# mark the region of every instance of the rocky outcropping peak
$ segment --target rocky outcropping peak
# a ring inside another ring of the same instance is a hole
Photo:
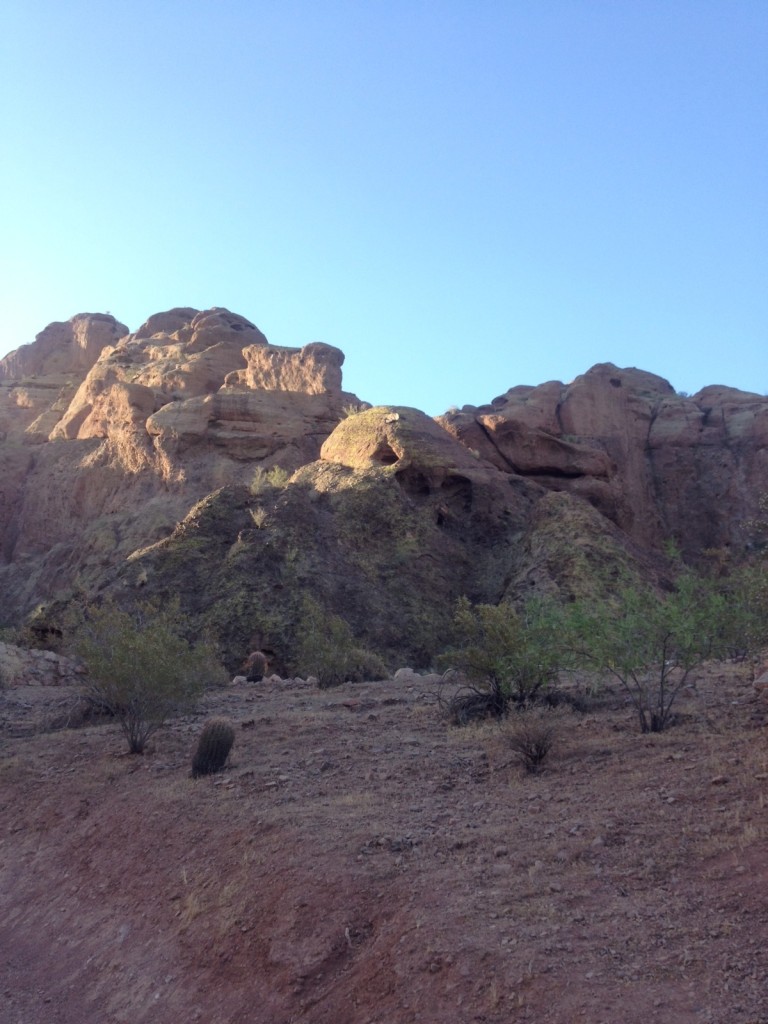
[[[68,372],[0,381],[0,428],[8,443],[0,448],[0,533],[7,570],[17,605],[24,607],[60,586],[62,570],[92,560],[92,537],[108,565],[172,529],[194,503],[223,484],[249,484],[257,468],[293,470],[318,458],[322,443],[342,418],[344,406],[358,400],[342,391],[342,351],[317,341],[298,348],[274,347],[250,320],[222,308],[203,310],[179,307],[151,316],[135,334],[109,317],[74,317],[65,331],[54,324],[38,337],[35,362],[26,357],[25,370],[67,366]],[[63,360],[76,338],[99,339],[98,352],[92,343],[87,361]],[[21,572],[24,559],[35,562],[35,570]],[[7,373],[23,364],[8,357]]]
[[[128,328],[109,314],[80,313],[63,322],[53,322],[37,335],[34,342],[22,345],[0,360],[0,380],[19,380],[29,377],[88,372],[106,346],[115,345],[119,339],[128,334]]]
[[[108,315],[83,315],[45,329],[33,344],[3,360],[0,384],[0,586],[8,601],[8,619],[19,619],[41,601],[66,598],[74,581],[87,590],[149,588],[159,599],[176,592],[233,650],[250,641],[255,622],[273,623],[257,645],[290,646],[295,640],[297,587],[312,587],[328,608],[339,612],[378,649],[426,658],[440,641],[456,596],[486,601],[543,592],[590,594],[593,579],[631,570],[656,582],[662,577],[669,540],[694,564],[718,551],[747,552],[760,496],[768,491],[768,398],[714,385],[687,397],[654,373],[602,362],[571,381],[513,387],[487,404],[462,407],[434,420],[418,409],[396,406],[371,407],[342,391],[343,352],[320,341],[294,347],[274,346],[252,322],[228,310],[178,307],[151,316],[134,334]],[[202,501],[211,504],[210,529],[175,530]]]
[[[245,318],[222,307],[215,307],[202,311],[189,307],[179,307],[152,315],[129,339],[135,342],[153,339],[157,343],[182,343],[189,350],[194,351],[203,349],[219,343],[239,343],[241,347],[247,344],[266,344],[267,340],[254,324]]]
[[[697,558],[706,550],[730,545],[742,549],[746,540],[746,524],[753,513],[758,494],[768,491],[768,398],[718,386],[707,387],[692,397],[676,393],[668,381],[647,371],[602,362],[567,384],[556,381],[533,387],[514,387],[488,405],[452,412],[441,418],[444,427],[498,468],[534,480],[551,490],[568,492],[589,502],[639,545],[659,550],[671,539],[690,557]]]

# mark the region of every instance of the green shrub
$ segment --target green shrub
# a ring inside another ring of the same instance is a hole
[[[305,594],[302,602],[296,658],[297,671],[304,676],[315,676],[321,689],[347,682],[387,678],[387,670],[381,658],[373,652],[356,644],[354,636],[348,623],[341,617],[327,612],[312,598]]]
[[[183,634],[189,630],[176,601],[164,607],[151,602],[138,606],[130,612],[121,610],[111,603],[86,608],[75,630],[72,646],[85,663],[89,674],[84,695],[91,705],[116,717],[132,753],[142,753],[150,736],[172,715],[189,710],[200,695],[204,686],[220,682],[224,673],[210,645],[203,641],[189,643]]]
[[[763,564],[741,566],[716,583],[716,589],[723,599],[718,621],[717,642],[723,654],[736,660],[742,660],[759,652],[768,646],[768,572]]]
[[[695,670],[706,660],[726,655],[732,627],[726,627],[727,602],[712,584],[689,573],[683,573],[673,592],[663,596],[648,587],[626,585],[618,589],[613,599],[589,604],[575,604],[570,611],[571,642],[583,665],[618,680],[632,701],[642,733],[663,731],[670,723],[675,700]]]
[[[196,751],[192,763],[192,778],[217,772],[223,769],[235,740],[235,731],[231,723],[227,719],[215,718],[206,722],[199,738]]]
[[[290,479],[291,474],[279,466],[275,466],[270,469],[265,471],[262,467],[257,467],[251,480],[249,489],[252,495],[256,496],[269,490],[280,490],[285,487]]]
[[[456,725],[480,717],[503,717],[511,704],[522,706],[537,700],[567,664],[569,654],[563,643],[563,614],[552,600],[531,599],[518,610],[505,602],[497,606],[484,604],[474,606],[465,598],[460,598],[454,616],[455,644],[437,659],[441,668],[458,670],[468,683],[468,688],[457,693],[449,703],[449,712]]]

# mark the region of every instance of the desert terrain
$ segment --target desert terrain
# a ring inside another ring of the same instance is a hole
[[[234,685],[209,693],[194,715],[173,721],[155,735],[145,756],[129,755],[115,723],[81,723],[75,689],[16,682],[0,693],[0,1013],[5,1024],[167,1024],[197,1020],[212,1024],[453,1024],[527,1022],[538,1024],[766,1024],[768,1020],[768,700],[753,687],[754,665],[711,664],[681,698],[674,728],[643,736],[620,689],[583,693],[583,709],[556,708],[557,742],[541,773],[528,775],[516,762],[509,740],[516,718],[457,729],[446,723],[438,678],[401,671],[396,679],[321,690],[299,679]],[[231,718],[238,736],[225,772],[193,780],[188,769],[202,723],[213,714]]]

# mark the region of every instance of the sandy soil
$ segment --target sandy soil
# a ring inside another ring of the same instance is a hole
[[[439,711],[436,684],[413,678],[320,691],[300,682],[233,687],[208,696],[198,713],[159,732],[145,757],[129,756],[114,724],[45,731],[45,723],[62,723],[70,693],[20,686],[0,694],[0,1019],[7,1024],[167,1024],[200,1020],[212,1024],[372,1024],[506,1022],[617,1024],[766,1024],[768,1018],[768,700],[756,697],[746,667],[712,665],[681,704],[680,724],[662,735],[642,736],[620,693],[606,694],[585,712],[559,711],[559,741],[543,774],[527,775],[514,762],[507,723],[450,729]],[[230,716],[238,732],[229,768],[221,774],[192,781],[188,768],[202,722],[212,714]]]

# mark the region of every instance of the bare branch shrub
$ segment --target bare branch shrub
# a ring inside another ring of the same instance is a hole
[[[541,771],[557,739],[557,726],[551,714],[535,715],[531,712],[523,711],[511,720],[508,734],[510,747],[516,759],[528,773],[536,774]]]

